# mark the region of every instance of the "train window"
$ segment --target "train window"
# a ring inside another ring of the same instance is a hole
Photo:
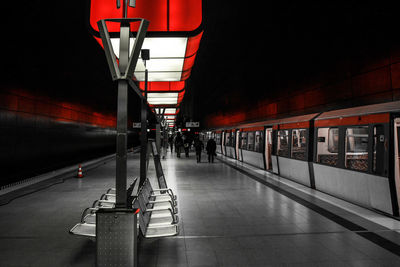
[[[338,137],[339,133],[338,128],[319,128],[317,135],[318,135],[317,142],[318,140],[317,147],[317,157],[316,162],[332,166],[336,166],[338,161],[338,143],[339,139]]]
[[[241,135],[241,147],[239,148],[243,149],[247,149],[247,132],[242,132]]]
[[[360,126],[358,127],[352,127],[346,129],[345,148],[345,167],[350,169],[362,171],[368,171],[368,126]]]
[[[332,153],[338,153],[339,136],[339,132],[338,128],[329,128],[328,135],[328,151]]]
[[[279,132],[278,130],[277,147],[277,154],[278,156],[282,156],[289,157],[289,131],[287,130],[280,130]]]
[[[255,139],[254,137],[255,133],[253,132],[248,132],[248,150],[250,151],[254,151],[254,143]]]
[[[293,130],[292,131],[292,141],[291,158],[302,160],[306,160],[306,129],[295,129]]]
[[[215,136],[215,140],[217,145],[221,145],[221,134],[219,133],[218,132]]]
[[[231,132],[231,145],[232,147],[236,147],[236,133],[235,132]]]
[[[262,152],[263,136],[263,132],[261,131],[256,131],[255,134],[255,146],[254,151],[258,152]]]
[[[225,145],[227,146],[231,146],[230,141],[231,137],[231,133],[227,132],[225,135]]]

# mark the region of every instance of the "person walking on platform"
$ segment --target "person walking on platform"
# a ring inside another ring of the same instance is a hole
[[[190,141],[189,137],[185,136],[184,135],[183,144],[186,158],[187,157],[189,157]]]
[[[172,154],[173,151],[173,144],[174,142],[172,134],[170,137],[169,135],[168,142],[170,146],[171,152]]]
[[[183,146],[183,140],[180,133],[178,132],[176,137],[175,140],[175,150],[177,154],[177,157],[180,158],[181,147]]]
[[[212,138],[208,140],[206,147],[207,152],[208,156],[208,162],[211,163],[209,162],[213,163],[214,161],[214,157],[216,150],[216,143],[213,138]]]
[[[204,145],[202,141],[201,141],[197,136],[194,142],[194,147],[195,147],[197,163],[200,163],[201,161],[201,153],[204,148]]]

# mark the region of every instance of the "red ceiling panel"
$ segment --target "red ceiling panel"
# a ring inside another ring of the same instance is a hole
[[[186,59],[188,57],[194,56],[197,51],[199,47],[200,43],[203,33],[204,32],[200,32],[198,35],[194,36],[188,38],[187,46],[185,55]]]
[[[160,91],[167,92],[176,91],[180,91],[184,89],[185,85],[185,81],[178,81],[176,82],[148,82],[148,91],[151,92]],[[145,82],[139,82],[139,87],[141,90],[145,90]]]
[[[202,19],[202,0],[136,0],[136,8],[128,8],[128,18],[143,18],[150,21],[148,32],[192,32],[197,30],[201,27]],[[113,18],[122,18],[122,7],[117,9],[115,0],[90,0],[90,15],[89,22],[90,26],[94,31],[98,32],[97,21],[102,19]],[[119,32],[119,24],[108,25],[110,32]]]

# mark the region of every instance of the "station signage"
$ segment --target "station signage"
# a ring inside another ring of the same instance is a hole
[[[200,123],[198,122],[186,122],[186,126],[187,128],[192,127],[200,127]]]

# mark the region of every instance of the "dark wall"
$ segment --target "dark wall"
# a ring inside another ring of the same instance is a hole
[[[28,93],[14,90],[15,91],[0,92],[0,160],[2,172],[0,186],[12,183],[56,169],[94,158],[114,153],[116,148],[115,142],[116,138],[115,124],[116,120],[114,114],[104,114],[91,110],[90,108],[65,102],[60,102]],[[128,140],[128,148],[138,145],[138,135],[130,132]]]
[[[68,3],[60,1],[34,1],[4,2],[4,14],[0,17],[0,21],[4,26],[2,36],[4,40],[1,58],[0,101],[0,164],[1,168],[0,185],[11,183],[58,168],[115,152],[115,137],[117,90],[117,84],[112,81],[103,50],[89,32],[86,23],[88,13],[86,1],[81,1]],[[138,97],[131,91],[129,97],[129,121],[138,121],[140,107]],[[130,133],[129,146],[137,144],[138,138],[136,134]]]

